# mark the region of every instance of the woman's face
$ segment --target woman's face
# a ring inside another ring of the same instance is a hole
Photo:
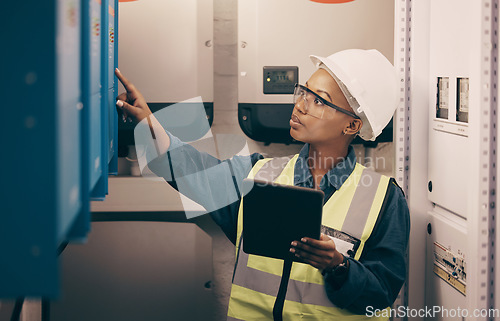
[[[312,144],[329,144],[343,137],[345,138],[344,131],[354,119],[354,118],[325,105],[322,118],[317,118],[307,113],[303,102],[298,102],[294,107],[290,122],[290,133],[293,138],[299,141]],[[309,79],[304,85],[316,93],[324,99],[346,110],[353,112],[341,90],[337,83],[327,71],[323,69],[318,69]]]

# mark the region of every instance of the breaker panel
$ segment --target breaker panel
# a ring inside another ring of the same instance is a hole
[[[446,282],[463,294],[466,295],[466,263],[462,253],[456,254],[438,242],[434,242],[434,273]]]
[[[469,123],[469,107],[474,108],[479,103],[480,83],[479,73],[480,59],[478,55],[478,50],[471,50],[471,42],[479,36],[474,32],[479,32],[477,19],[472,19],[471,15],[477,11],[476,3],[465,1],[438,0],[430,2],[429,63],[429,128],[428,199],[441,208],[464,219],[469,219],[470,192],[468,188],[472,171],[472,161],[473,155],[470,151],[472,141],[470,137],[473,124]],[[453,14],[448,13],[453,7]]]
[[[462,220],[457,216],[453,217],[449,217],[446,212],[438,209],[430,213],[427,228],[427,236],[426,245],[427,251],[425,281],[425,305],[429,307],[438,306],[448,310],[460,308],[466,308],[467,304],[466,300],[467,268],[467,251],[468,241],[466,227]],[[444,315],[435,315],[436,320],[454,320]]]

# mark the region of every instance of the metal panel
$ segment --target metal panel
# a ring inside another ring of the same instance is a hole
[[[107,74],[108,80],[106,84],[108,100],[107,98],[108,122],[108,138],[107,142],[108,150],[108,156],[107,163],[109,164],[114,155],[114,135],[117,117],[113,115],[117,113],[115,105],[115,98],[117,94],[114,89],[115,87],[115,76],[114,71],[116,67],[115,60],[115,18],[116,14],[115,5],[115,0],[109,0],[108,6],[107,41],[108,57]]]
[[[101,16],[101,4],[96,0],[82,0],[82,63],[81,67],[82,81],[83,124],[82,156],[89,158],[83,160],[85,168],[83,175],[89,175],[87,186],[88,190],[92,190],[101,176],[102,172],[101,160],[102,158],[101,143],[101,106],[100,97],[101,83],[100,79],[101,69],[100,71],[101,63],[100,59],[101,51],[101,33],[102,29]]]
[[[119,26],[120,38],[119,49],[120,71],[132,80],[149,102],[180,102],[194,97],[201,96],[204,102],[213,102],[213,0],[150,0],[146,1],[125,2],[120,4]],[[147,52],[147,59],[142,59],[145,52]],[[124,88],[120,84],[120,93]]]
[[[495,276],[499,275],[495,268],[495,248],[496,202],[497,156],[496,144],[498,129],[496,119],[498,100],[497,94],[498,80],[497,68],[498,62],[498,0],[483,0],[474,11],[478,17],[477,22],[479,35],[472,44],[479,50],[478,65],[476,73],[479,80],[479,85],[476,89],[478,93],[477,107],[470,110],[469,119],[477,121],[471,134],[475,144],[472,150],[474,169],[474,178],[471,183],[471,201],[469,205],[469,211],[475,215],[470,224],[470,236],[473,240],[469,244],[471,250],[477,251],[477,259],[472,262],[470,271],[473,276],[471,281],[476,285],[468,300],[468,307],[482,309],[500,308],[494,305],[495,289]],[[490,320],[490,317],[481,317],[474,320]]]
[[[434,249],[439,246],[446,248],[450,253],[454,253],[458,257],[463,257],[467,263],[470,257],[467,252],[468,248],[468,241],[466,229],[466,221],[452,214],[438,210],[429,213],[429,227],[427,235],[426,280],[425,290],[426,292],[426,306],[432,308],[435,306],[443,308],[443,312],[435,313],[433,320],[456,320],[461,318],[457,317],[458,308],[462,309],[466,309],[466,296],[453,287],[454,282],[461,284],[451,273],[445,273],[440,277],[435,271],[435,266],[440,269],[436,271],[452,271],[447,269],[450,265],[459,263],[452,260],[444,263],[442,258],[436,258]],[[466,294],[468,286],[472,286],[470,282],[466,282]],[[446,280],[442,278],[444,276]]]
[[[491,194],[493,204],[490,203],[490,207],[492,205],[492,209],[498,213],[499,200],[497,196],[500,190],[500,181],[499,177],[500,171],[498,167],[498,162],[496,159],[493,169],[494,172],[496,168],[496,185],[492,186]],[[500,42],[499,36],[500,37],[498,20],[500,17],[500,12],[499,1],[495,0],[492,12],[494,18],[492,22],[493,34],[494,38],[493,40],[497,47]],[[493,71],[492,76],[494,76],[493,80],[496,84],[492,88],[495,92],[492,93],[497,101],[500,97],[500,92],[498,68],[498,48],[494,52],[496,59],[493,65]],[[496,233],[494,233],[495,238],[493,241],[495,245],[500,243],[500,224],[498,219],[498,215],[494,213],[492,217],[496,223],[494,227]],[[500,306],[500,282],[497,280],[494,284],[493,293],[498,294],[494,296],[494,307],[498,309]],[[498,135],[498,128],[497,131],[493,133],[491,138],[493,145],[492,147],[496,155],[500,150],[500,141]],[[498,100],[491,112],[492,121],[498,126],[500,120],[500,116],[498,112]],[[494,255],[495,264],[494,262],[496,268],[500,267],[500,255]],[[494,275],[498,275],[497,271]]]
[[[108,162],[111,169],[111,162],[117,162],[117,140],[118,138],[116,134],[117,129],[118,125],[117,120],[117,111],[115,105],[117,93],[116,94],[115,88],[110,88],[112,89],[108,89],[107,95],[108,117],[108,139],[107,143],[108,153]]]
[[[404,192],[409,202],[409,197],[410,173],[409,169],[410,163],[410,112],[411,90],[412,86],[410,73],[411,53],[411,30],[412,2],[404,0],[395,0],[395,6],[394,29],[394,65],[399,74],[400,80],[400,100],[393,119],[395,160],[394,176],[397,182]],[[410,276],[408,271],[407,279],[393,305],[395,309],[408,306]],[[409,254],[412,249],[408,249],[406,260],[409,261]],[[402,320],[403,318],[396,316],[393,320]],[[419,277],[415,272],[411,277]],[[412,225],[414,229],[414,223],[412,220]]]
[[[103,28],[101,18],[101,6],[99,0],[86,0],[82,5],[82,9],[87,7],[90,9],[83,10],[84,17],[89,14],[88,19],[82,20],[83,26],[82,31],[82,37],[86,38],[85,42],[88,47],[83,49],[90,58],[90,77],[91,94],[95,94],[100,92],[101,85],[100,74],[101,73],[100,66],[101,41],[100,41]],[[83,61],[85,62],[84,56],[82,56]],[[83,30],[83,29],[88,28],[87,30]]]
[[[427,274],[426,306],[446,304],[453,308],[466,307],[469,313],[467,320],[487,320],[485,316],[472,316],[474,309],[486,309],[494,307],[495,267],[495,217],[496,183],[497,113],[497,84],[498,2],[489,0],[473,1],[432,0],[428,2],[428,11],[420,16],[412,15],[412,42],[414,32],[428,29],[428,41],[420,42],[429,46],[428,51],[418,56],[420,60],[413,57],[411,67],[416,79],[427,85],[427,91],[412,83],[412,96],[421,95],[428,98],[427,108],[421,108],[426,104],[421,104],[412,110],[412,119],[428,114],[429,145],[412,143],[412,155],[428,153],[429,176],[428,199],[435,204],[431,219],[435,221],[438,217],[444,217],[438,228],[432,232],[436,240],[460,245],[469,256],[467,263],[467,282],[465,304],[463,300],[447,301],[456,294],[456,290],[436,278],[430,269]],[[428,207],[428,202],[421,194],[422,185],[410,187],[410,210],[419,215]],[[468,95],[470,107],[465,123],[463,100],[464,88],[457,88],[459,81],[465,79],[470,83]],[[438,97],[438,77],[449,78],[449,94]],[[424,166],[412,159],[411,177],[422,181]],[[446,113],[437,112],[438,101],[448,98],[448,109]],[[453,224],[460,224],[467,233],[451,233]],[[419,134],[421,123],[411,127],[412,138]],[[432,247],[427,247],[428,263],[430,264]],[[416,264],[420,257],[415,255],[411,258]],[[413,2],[416,7],[423,2]]]
[[[77,215],[81,206],[80,193],[81,174],[80,127],[81,88],[79,67],[81,62],[80,45],[80,6],[77,0],[58,0],[58,26],[56,36],[56,55],[57,59],[56,72],[57,107],[55,116],[57,132],[56,147],[58,151],[56,162],[58,172],[56,185],[59,205],[57,223],[57,241],[63,241],[66,233]],[[73,15],[73,9],[78,17],[70,18],[75,20],[75,24],[67,19]],[[47,140],[42,144],[47,144]]]
[[[109,165],[108,171],[110,175],[118,175],[118,114],[115,105],[115,98],[118,94],[118,81],[114,74],[114,70],[118,65],[118,17],[119,11],[118,0],[113,0],[114,4],[113,27],[113,33],[110,37],[110,42],[113,47],[113,64],[110,71],[113,78],[113,86],[110,87],[110,95],[113,97],[108,106],[110,115],[109,122],[109,155],[108,159]]]
[[[276,0],[268,1],[238,0],[238,7],[238,119],[242,129],[250,138],[266,143],[290,143],[294,141],[289,133],[289,121],[290,113],[282,113],[286,103],[289,110],[293,108],[292,97],[293,91],[284,91],[280,88],[267,88],[267,70],[281,66],[298,66],[298,78],[292,81],[304,84],[316,69],[309,55],[328,56],[338,51],[355,48],[366,49],[377,49],[392,62],[394,53],[394,0],[370,1],[358,1],[342,4],[328,5],[302,0]],[[250,116],[261,113],[265,108],[268,115],[286,126],[270,127],[265,124],[259,124],[260,119]],[[380,136],[376,142],[392,141],[392,127]],[[366,143],[358,138],[353,144]]]
[[[101,157],[99,160],[102,173],[100,178],[93,189],[91,194],[92,200],[104,200],[107,193],[108,185],[107,179],[108,175],[109,142],[109,128],[108,95],[108,71],[109,56],[108,52],[109,44],[109,36],[108,23],[109,11],[108,0],[100,0],[101,8],[101,19],[102,29],[100,41],[101,41],[100,64],[100,79],[101,83],[100,92],[100,103],[99,114],[100,120],[98,123],[100,127],[100,141]]]
[[[0,81],[1,91],[5,106],[11,106],[7,120],[0,130],[4,154],[0,162],[5,171],[2,177],[2,183],[6,188],[2,189],[0,204],[0,250],[2,257],[0,264],[0,297],[35,296],[56,296],[58,292],[57,264],[56,251],[58,243],[66,239],[74,222],[79,216],[82,202],[80,172],[80,108],[80,2],[75,0],[41,1],[20,2],[15,1],[4,4],[3,11],[8,13],[1,23],[2,30],[9,31],[2,34],[2,40],[15,50],[3,51],[0,68],[9,78],[3,77]],[[44,22],[40,25],[40,16]]]
[[[89,167],[91,175],[91,183],[90,187],[91,189],[95,186],[97,182],[101,177],[103,173],[102,166],[102,148],[101,144],[103,144],[102,138],[101,123],[102,120],[101,115],[101,95],[98,91],[98,93],[92,95],[90,102],[91,102],[91,111],[89,127],[90,131],[90,159]]]
[[[471,7],[475,6],[469,1],[453,1],[440,0],[431,2],[430,17],[430,45],[429,106],[430,110],[429,167],[429,200],[465,218],[467,217],[468,191],[467,184],[469,180],[470,170],[473,165],[470,159],[470,151],[468,147],[471,142],[467,134],[469,124],[456,121],[456,114],[457,78],[468,77],[471,83],[471,102],[473,102],[476,94],[472,89],[477,88],[478,80],[475,76],[474,71],[477,66],[473,60],[478,59],[477,50],[471,50],[469,39],[473,39],[474,35],[478,30],[473,26],[478,24],[477,18],[471,20]],[[449,78],[449,93],[447,97],[443,95],[441,103],[447,104],[449,108],[445,119],[437,117],[435,110],[440,96],[437,85],[439,76]],[[448,14],[450,6],[453,6],[453,14]],[[459,128],[464,129],[464,133],[456,132]],[[471,104],[471,108],[477,108],[475,104]]]

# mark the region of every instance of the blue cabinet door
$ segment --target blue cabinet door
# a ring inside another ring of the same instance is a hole
[[[56,252],[60,243],[67,240],[76,222],[81,222],[83,197],[82,188],[81,118],[82,114],[80,65],[81,61],[81,8],[79,0],[63,0],[33,1],[10,1],[3,5],[2,12],[6,13],[0,27],[7,32],[2,34],[2,41],[17,49],[3,51],[0,68],[8,77],[0,77],[0,90],[6,106],[11,106],[7,120],[1,127],[2,147],[5,153],[0,159],[0,166],[5,169],[1,181],[3,186],[8,186],[0,195],[0,251],[2,258],[0,262],[0,298],[13,298],[22,296],[57,297],[59,290],[58,267]]]

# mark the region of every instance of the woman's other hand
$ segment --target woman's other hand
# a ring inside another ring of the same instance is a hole
[[[337,250],[334,242],[331,238],[324,234],[321,234],[319,241],[312,238],[305,237],[298,241],[293,241],[291,244],[290,252],[312,266],[322,271],[331,269],[343,262],[343,255]]]

